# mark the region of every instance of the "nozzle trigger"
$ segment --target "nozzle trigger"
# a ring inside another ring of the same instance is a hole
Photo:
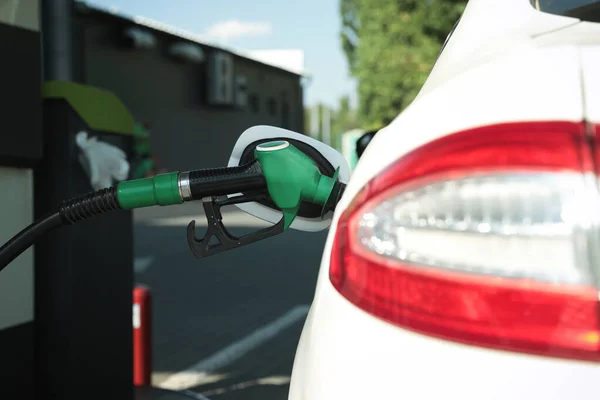
[[[256,242],[263,239],[282,233],[285,229],[285,222],[283,216],[278,223],[250,234],[239,237],[233,235],[227,231],[222,221],[221,207],[236,204],[262,200],[268,195],[261,193],[257,194],[244,194],[229,198],[227,196],[219,197],[209,197],[202,200],[208,223],[208,228],[203,238],[197,239],[195,232],[195,220],[192,220],[187,227],[187,239],[191,250],[195,257],[199,259]],[[218,243],[212,245],[210,242],[213,237],[217,238]]]

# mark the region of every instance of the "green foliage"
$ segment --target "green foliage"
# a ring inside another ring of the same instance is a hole
[[[349,97],[345,96],[340,99],[338,107],[336,110],[332,110],[332,124],[331,129],[332,135],[338,135],[349,130],[361,127],[356,110],[352,109],[351,106]]]
[[[304,107],[304,116],[303,114],[304,122],[304,132],[302,132],[306,135],[310,135],[311,123],[311,112],[310,108]]]
[[[460,16],[466,4],[466,0],[341,0],[340,9],[342,20],[341,40],[343,49],[347,57],[352,75],[358,79],[359,115],[363,122],[364,127],[377,127],[388,123],[414,99],[427,77],[443,43],[454,24]]]
[[[340,9],[342,21],[342,30],[340,34],[343,49],[347,57],[351,71],[354,72],[355,64],[355,49],[358,43],[359,28],[358,13],[358,2],[361,0],[341,0],[340,5]]]

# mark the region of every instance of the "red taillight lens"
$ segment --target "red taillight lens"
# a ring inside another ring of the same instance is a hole
[[[600,176],[600,124],[594,124],[589,127],[589,129],[592,133],[594,138],[594,153],[595,159],[594,157],[596,168],[596,174]]]
[[[365,311],[401,327],[438,337],[470,344],[553,356],[600,360],[600,313],[595,273],[598,269],[590,255],[590,233],[597,225],[598,191],[593,178],[592,152],[585,135],[585,124],[563,122],[506,124],[479,128],[450,135],[428,144],[403,157],[367,184],[340,218],[331,259],[330,279],[334,286],[345,298]]]

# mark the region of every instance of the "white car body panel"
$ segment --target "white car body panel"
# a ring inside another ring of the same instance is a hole
[[[594,35],[597,41],[597,45],[587,45],[580,48],[583,80],[585,93],[585,112],[587,120],[596,124],[600,123],[600,27],[595,27],[597,33]]]
[[[423,96],[439,85],[465,72],[471,67],[495,60],[505,55],[527,50],[535,47],[531,40],[538,35],[550,32],[579,23],[579,20],[538,12],[529,4],[528,0],[470,0],[461,18],[461,22],[452,34],[452,40],[448,42],[443,52],[440,56],[420,92],[419,97]]]
[[[297,349],[290,388],[289,400],[341,399],[458,399],[465,400],[600,399],[600,363],[554,359],[464,345],[411,332],[386,323],[362,311],[338,294],[329,281],[329,261],[338,218],[361,188],[372,178],[403,155],[424,144],[454,132],[478,126],[507,122],[552,120],[581,121],[585,118],[600,122],[600,49],[590,37],[600,38],[599,25],[538,12],[530,6],[528,0],[471,0],[456,30],[417,99],[390,124],[376,135],[363,154],[351,178],[343,198],[336,209],[322,258],[314,300]]]

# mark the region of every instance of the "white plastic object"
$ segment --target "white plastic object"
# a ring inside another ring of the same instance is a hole
[[[79,156],[79,159],[84,169],[87,173],[92,187],[97,190],[109,187],[113,185],[115,181],[121,181],[126,180],[129,174],[130,166],[125,153],[118,147],[105,142],[99,141],[97,137],[89,137],[88,133],[84,131],[80,131],[76,136],[76,142],[81,152]]]
[[[348,182],[350,175],[349,167],[347,162],[341,153],[326,144],[305,135],[292,131],[276,127],[263,125],[259,125],[250,128],[243,132],[238,139],[233,149],[228,165],[230,167],[240,165],[240,159],[245,149],[254,142],[265,139],[292,139],[310,145],[324,156],[334,168],[339,168],[339,173],[338,177],[339,181],[345,184]],[[276,224],[282,217],[282,212],[278,210],[268,207],[256,202],[249,202],[235,205],[241,210],[258,218]],[[309,218],[297,216],[289,227],[296,230],[314,232],[323,230],[329,227],[334,213],[330,211],[324,217]]]

